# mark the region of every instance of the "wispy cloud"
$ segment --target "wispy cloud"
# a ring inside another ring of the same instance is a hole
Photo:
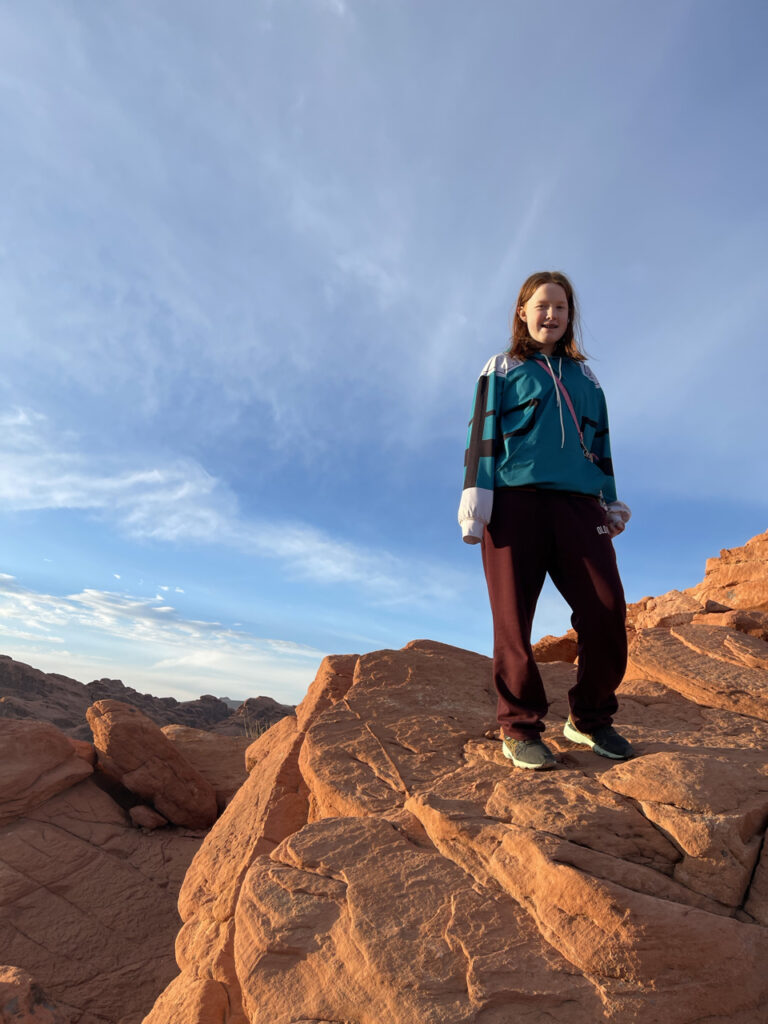
[[[64,596],[34,591],[7,574],[0,575],[0,637],[17,659],[26,654],[36,666],[59,672],[74,671],[125,676],[123,649],[139,653],[129,662],[127,683],[136,686],[141,679],[154,692],[178,692],[187,698],[201,692],[228,692],[236,697],[267,693],[282,699],[299,699],[325,653],[312,647],[283,640],[259,637],[215,622],[184,618],[173,607],[154,599],[92,589]],[[96,653],[106,643],[116,652],[110,661]],[[74,656],[70,650],[75,640],[81,653]]]
[[[452,599],[461,591],[461,574],[423,563],[408,562],[383,550],[367,549],[335,538],[307,523],[242,518],[233,492],[192,460],[179,460],[131,470],[120,469],[103,459],[98,467],[95,459],[56,446],[43,418],[26,411],[16,410],[0,420],[0,453],[5,471],[0,482],[0,501],[5,508],[18,511],[33,509],[77,509],[98,515],[134,538],[167,543],[220,544],[254,557],[280,561],[293,578],[328,585],[353,585],[375,602],[394,605]],[[169,592],[168,584],[158,589]]]

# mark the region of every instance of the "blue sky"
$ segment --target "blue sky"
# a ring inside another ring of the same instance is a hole
[[[513,0],[258,0],[122,2],[118,0],[0,1],[0,324],[4,370],[0,376],[0,652],[84,680],[112,676],[159,695],[301,698],[323,654],[390,648],[424,636],[490,653],[491,623],[478,549],[461,544],[456,518],[466,429],[476,376],[487,358],[505,348],[509,313],[522,280],[535,269],[558,268],[572,276],[582,305],[585,343],[608,398],[619,495],[635,514],[616,546],[629,600],[698,582],[706,558],[767,528],[768,491],[765,461],[766,297],[766,6],[756,2],[517,2]],[[568,610],[554,591],[544,591],[536,635],[568,629]]]

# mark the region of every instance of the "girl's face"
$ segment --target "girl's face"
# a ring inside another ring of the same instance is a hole
[[[551,282],[540,285],[524,305],[519,307],[518,312],[519,318],[526,323],[530,337],[537,343],[545,354],[551,355],[557,342],[564,336],[568,326],[568,304],[566,292],[561,285]]]

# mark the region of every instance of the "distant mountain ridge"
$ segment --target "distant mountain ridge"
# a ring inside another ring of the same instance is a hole
[[[159,726],[180,725],[227,735],[256,735],[293,711],[293,706],[280,703],[267,696],[258,696],[239,703],[207,694],[191,701],[179,701],[172,697],[159,697],[141,693],[117,679],[99,679],[86,684],[57,673],[47,673],[5,655],[0,655],[0,718],[29,719],[49,722],[73,738],[91,740],[91,732],[86,720],[86,711],[95,701],[109,699],[118,700],[138,708]]]

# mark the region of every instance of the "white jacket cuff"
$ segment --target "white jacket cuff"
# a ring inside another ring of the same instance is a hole
[[[462,534],[462,538],[466,544],[479,544],[483,537],[484,525],[482,521],[475,519],[466,519],[461,522]]]

